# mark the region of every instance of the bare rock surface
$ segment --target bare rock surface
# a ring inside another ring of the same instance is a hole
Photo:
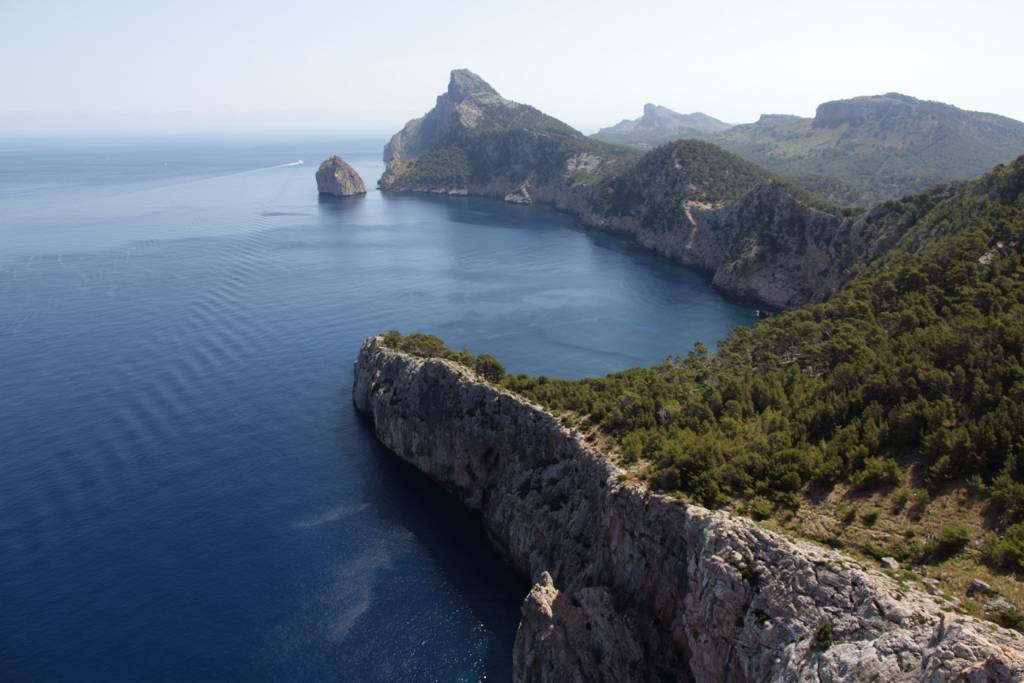
[[[363,180],[353,168],[339,156],[335,155],[322,162],[316,174],[317,189],[320,194],[342,197],[367,194]]]
[[[834,551],[769,532],[747,520],[670,500],[639,485],[555,417],[517,395],[478,380],[469,370],[445,360],[418,358],[385,348],[378,337],[366,340],[355,364],[353,400],[385,445],[438,482],[470,508],[479,511],[492,542],[518,570],[532,577],[536,585],[526,598],[514,652],[517,681],[643,681],[670,680],[712,682],[783,681],[1024,681],[1024,636],[977,619],[948,613],[932,595],[902,590],[890,578]],[[832,644],[824,648],[814,636],[825,624],[832,627]]]

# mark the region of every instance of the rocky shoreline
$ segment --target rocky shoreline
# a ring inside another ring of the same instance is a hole
[[[765,680],[1024,681],[1024,636],[992,624],[946,611],[938,599],[912,590],[842,554],[764,530],[747,520],[681,503],[640,486],[574,431],[564,428],[554,416],[517,395],[482,381],[466,368],[443,359],[425,359],[388,349],[377,336],[364,342],[355,365],[353,401],[385,446],[424,472],[481,515],[491,541],[516,568],[536,583],[526,598],[514,652],[515,678],[520,681],[606,680],[760,681]]]

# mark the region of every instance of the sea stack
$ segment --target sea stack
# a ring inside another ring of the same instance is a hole
[[[321,164],[316,174],[317,189],[320,195],[327,195],[340,197],[366,194],[366,189],[363,181],[356,171],[338,155],[333,155]]]

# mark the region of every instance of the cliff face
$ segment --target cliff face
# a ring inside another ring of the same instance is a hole
[[[536,582],[526,599],[514,652],[515,676],[519,681],[750,681],[773,680],[1015,681],[1024,676],[1024,638],[1012,632],[947,612],[930,596],[903,592],[889,579],[836,552],[787,539],[729,515],[679,503],[639,487],[595,449],[540,408],[511,393],[478,381],[468,370],[447,361],[414,357],[385,348],[377,337],[362,346],[355,366],[354,403],[371,420],[379,440],[480,513],[491,539],[515,567]]]

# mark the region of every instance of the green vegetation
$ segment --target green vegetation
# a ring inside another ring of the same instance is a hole
[[[814,642],[817,649],[823,651],[830,649],[834,643],[834,624],[830,621],[825,621],[819,625],[814,634]]]
[[[789,116],[764,116],[757,123],[739,125],[707,139],[806,188],[845,203],[863,204],[922,190],[936,184],[978,176],[999,163],[1006,163],[1024,151],[1024,123],[996,115],[961,110],[941,103],[922,101],[894,93],[823,104],[816,119]]]
[[[914,220],[900,244],[880,259],[865,265],[849,285],[825,303],[807,306],[734,331],[713,356],[703,346],[649,368],[635,368],[604,377],[572,381],[519,375],[502,380],[509,388],[556,411],[575,413],[582,429],[594,429],[611,438],[625,460],[658,489],[676,490],[710,507],[722,507],[738,499],[760,499],[794,510],[810,492],[842,483],[866,491],[907,482],[911,465],[927,490],[907,494],[912,507],[924,510],[930,494],[972,478],[996,501],[1007,524],[1021,517],[1024,471],[1024,163],[1023,159],[978,181],[928,199],[908,198],[900,220]],[[442,355],[440,339],[410,350],[422,354]],[[711,197],[727,196],[736,190],[724,185],[708,191]],[[943,542],[931,552],[942,554],[954,546]],[[767,505],[759,501],[753,508],[764,515]]]
[[[661,146],[647,153],[603,184],[597,198],[602,211],[611,216],[634,216],[646,227],[665,232],[689,229],[690,225],[684,205],[689,201],[715,206],[738,200],[758,186],[773,183],[783,186],[792,195],[804,204],[838,217],[855,215],[859,211],[845,208],[790,184],[781,178],[715,145],[697,140],[682,140]]]
[[[1024,523],[1017,523],[1008,527],[1001,535],[991,534],[987,535],[982,545],[982,555],[985,561],[995,569],[1024,575]]]
[[[409,187],[435,187],[458,188],[465,187],[471,175],[471,169],[469,160],[463,149],[455,144],[445,147],[428,151],[416,158],[402,176],[402,182]]]
[[[714,508],[730,507],[776,527],[801,533],[801,521],[794,513],[804,507],[823,541],[876,559],[888,555],[916,564],[940,564],[957,577],[984,562],[995,571],[1024,574],[1024,157],[978,180],[889,203],[873,211],[862,235],[894,245],[875,259],[856,264],[849,284],[826,301],[774,316],[750,328],[737,328],[712,355],[704,345],[648,368],[634,368],[599,378],[570,380],[490,373],[490,361],[445,350],[439,339],[415,334],[386,343],[415,353],[451,358],[558,414],[564,423],[601,440],[633,474],[653,487]],[[969,541],[984,528],[992,530],[975,549]],[[832,490],[839,490],[838,503],[821,503]]]
[[[488,354],[480,354],[475,360],[473,367],[478,374],[485,379],[493,383],[500,383],[505,376],[506,372],[504,367],[492,356]]]
[[[962,552],[967,546],[971,537],[970,529],[962,523],[954,523],[946,525],[939,529],[934,538],[925,545],[918,561],[935,563],[948,559]]]
[[[671,483],[708,506],[719,507],[733,499],[760,496],[793,507],[811,487],[829,487],[844,480],[862,488],[896,484],[910,463],[921,462],[924,483],[933,492],[976,475],[987,485],[1017,490],[1024,476],[1024,288],[1021,247],[1024,240],[1023,159],[933,205],[906,234],[902,245],[871,265],[829,301],[770,318],[756,327],[736,330],[711,357],[703,347],[650,368],[628,370],[603,378],[574,381],[510,378],[507,386],[553,409],[573,411],[617,441],[627,462],[644,462],[648,478],[657,484]],[[1019,515],[1020,503],[1005,495],[1008,515]]]
[[[675,197],[715,204],[738,199],[759,184],[773,180],[774,176],[755,165],[714,145],[696,140],[683,140],[663,145],[642,156],[630,171],[615,179],[609,188],[608,209],[612,214],[622,214],[649,203],[653,195]],[[647,216],[647,223],[665,224],[658,216]],[[668,206],[669,210],[678,211],[679,206]],[[655,202],[664,206],[667,202]]]
[[[454,351],[446,347],[441,339],[432,335],[420,333],[414,333],[404,336],[396,330],[392,330],[382,335],[383,342],[387,347],[425,358],[440,358],[456,362],[475,371],[479,376],[489,382],[500,383],[505,377],[505,369],[493,356],[486,354],[475,356],[468,351]]]

